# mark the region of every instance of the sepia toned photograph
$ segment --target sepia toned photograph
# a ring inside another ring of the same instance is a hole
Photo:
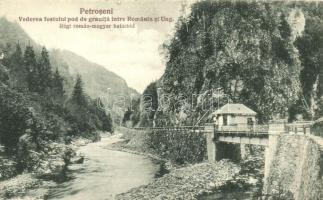
[[[317,0],[141,0],[0,0],[0,200],[323,200],[323,1]]]

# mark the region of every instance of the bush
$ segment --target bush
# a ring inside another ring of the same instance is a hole
[[[154,130],[149,134],[149,139],[152,150],[153,149],[160,155],[169,159],[179,164],[190,163],[195,163],[203,161],[206,157],[207,148],[206,143],[206,138],[204,133],[197,132],[193,130]]]
[[[32,136],[29,132],[20,138],[18,147],[17,157],[19,162],[18,165],[20,169],[26,171],[35,173],[38,177],[53,178],[55,179],[60,177],[64,172],[65,168],[69,163],[71,157],[75,154],[73,150],[67,146],[63,144],[50,141],[42,140],[40,144],[37,145],[33,140]]]
[[[2,86],[0,89],[0,114],[1,112],[0,119],[0,143],[4,145],[7,152],[11,154],[15,152],[19,138],[19,137],[23,135],[27,126],[27,124],[32,118],[31,114],[29,110],[28,103],[27,99],[20,94],[14,91]]]
[[[0,155],[0,181],[4,180],[5,179],[10,178],[16,175],[17,173],[16,166],[16,162],[13,161],[13,160],[2,158]]]
[[[27,190],[38,187],[40,183],[40,181],[32,177],[32,175],[28,174],[21,174],[23,175],[18,175],[18,176],[12,179],[4,181],[0,183],[0,198],[3,199],[10,199],[11,197],[18,196],[23,196],[26,192]]]
[[[319,121],[321,122],[316,122],[311,128],[311,133],[314,135],[318,136],[323,137],[323,121]]]

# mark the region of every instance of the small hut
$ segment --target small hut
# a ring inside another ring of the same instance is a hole
[[[246,106],[242,104],[236,104],[228,103],[217,110],[211,114],[213,118],[214,123],[219,127],[229,126],[231,127],[235,127],[235,129],[244,129],[254,125],[256,121],[256,115],[257,113]]]

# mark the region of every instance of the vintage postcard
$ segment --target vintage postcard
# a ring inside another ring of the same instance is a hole
[[[323,1],[229,0],[0,0],[0,200],[95,200],[323,200]]]

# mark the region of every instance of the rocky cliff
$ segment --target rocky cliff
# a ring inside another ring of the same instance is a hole
[[[204,117],[208,116],[209,112],[228,102],[243,103],[257,112],[259,121],[263,122],[277,118],[288,118],[292,120],[297,113],[306,116],[319,116],[319,107],[314,108],[319,101],[321,93],[318,82],[323,82],[318,76],[321,70],[319,51],[317,49],[323,42],[314,42],[314,38],[318,41],[323,41],[319,35],[323,17],[322,8],[323,4],[317,3],[287,2],[275,2],[217,1],[201,1],[192,5],[189,14],[185,13],[178,20],[172,37],[164,43],[163,48],[166,61],[166,68],[162,77],[157,81],[156,85],[158,96],[158,110],[155,115],[153,124],[158,126],[169,125],[192,125],[205,121]]]

